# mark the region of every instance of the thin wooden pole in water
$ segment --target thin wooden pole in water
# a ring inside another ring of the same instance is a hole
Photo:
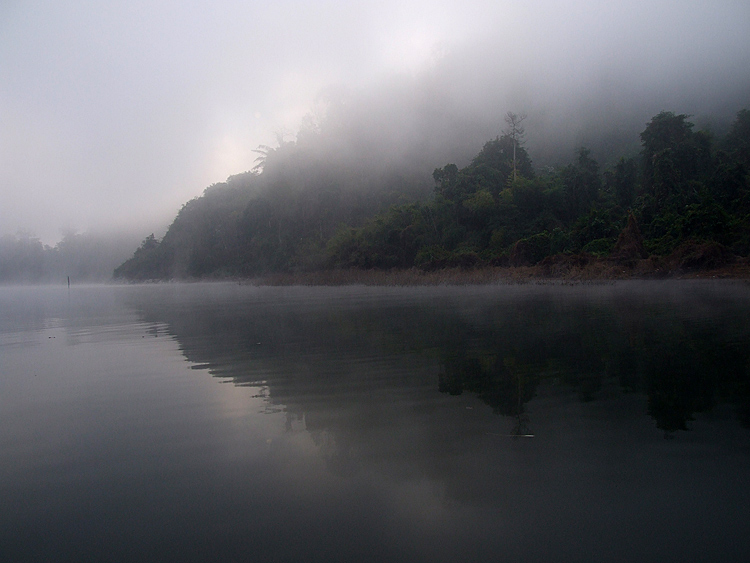
[[[70,287],[70,276],[67,276],[67,285],[69,289]]]

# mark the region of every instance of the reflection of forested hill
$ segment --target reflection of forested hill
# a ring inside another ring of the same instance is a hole
[[[509,132],[486,143],[469,164],[461,169],[452,163],[434,169],[431,179],[424,163],[402,159],[377,163],[361,147],[347,158],[322,150],[327,124],[297,140],[262,149],[262,172],[241,173],[207,189],[202,196],[184,205],[161,242],[149,236],[131,258],[115,270],[115,276],[130,280],[246,276],[270,272],[309,271],[334,267],[367,269],[471,267],[485,265],[530,265],[554,255],[609,257],[621,267],[634,269],[638,261],[651,256],[671,257],[667,262],[683,269],[720,267],[750,253],[750,110],[741,110],[725,138],[715,139],[706,131],[695,131],[687,116],[664,111],[653,117],[640,136],[642,150],[638,156],[624,155],[613,167],[602,171],[588,148],[579,148],[570,164],[559,169],[535,170],[525,147],[519,117],[509,113]]]
[[[231,377],[236,384],[265,385],[270,402],[285,405],[290,412],[307,412],[312,423],[317,410],[335,405],[356,418],[365,405],[379,409],[391,394],[418,396],[442,391],[450,395],[472,392],[499,414],[521,418],[540,385],[554,385],[575,391],[582,402],[606,398],[614,383],[621,391],[647,395],[649,413],[664,431],[685,430],[692,416],[722,402],[733,403],[744,424],[750,424],[750,307],[745,288],[738,286],[681,285],[679,292],[671,293],[676,286],[623,285],[597,288],[513,287],[472,289],[284,289],[217,286],[200,299],[182,302],[178,293],[167,301],[140,302],[136,308],[146,321],[166,323],[189,361],[208,367],[213,376]]]

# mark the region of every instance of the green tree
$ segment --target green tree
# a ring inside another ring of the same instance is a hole
[[[687,197],[697,188],[692,182],[699,180],[701,172],[705,170],[710,159],[710,142],[707,136],[693,133],[693,123],[686,120],[690,116],[663,111],[654,117],[641,134],[643,174],[642,179],[644,190],[654,198],[658,207],[685,205]]]
[[[615,166],[614,172],[612,176],[613,189],[616,203],[624,209],[628,209],[632,205],[636,195],[637,184],[638,180],[638,168],[635,158],[621,158]]]
[[[577,152],[577,158],[575,163],[568,166],[561,172],[564,187],[565,199],[565,217],[570,223],[581,215],[586,214],[597,199],[601,188],[601,181],[598,164],[590,155],[590,151],[582,146]]]
[[[483,177],[488,180],[486,169],[496,171],[493,186],[488,186],[496,195],[514,179],[514,171],[526,178],[534,178],[532,163],[527,151],[520,143],[520,138],[515,138],[508,134],[504,135],[486,143],[471,163],[462,173],[468,176]]]
[[[750,170],[750,110],[742,109],[738,113],[722,145],[723,149],[731,154],[734,160],[744,165],[746,170]]]
[[[513,180],[517,180],[517,148],[521,145],[525,131],[524,127],[520,124],[527,118],[526,114],[519,115],[509,111],[506,115],[505,120],[508,127],[504,133],[513,140]]]

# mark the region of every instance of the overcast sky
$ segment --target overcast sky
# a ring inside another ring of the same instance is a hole
[[[358,1],[138,1],[0,1],[0,235],[26,229],[53,245],[64,228],[85,231],[143,230],[144,235],[167,226],[180,206],[211,184],[252,167],[258,144],[273,144],[277,132],[288,132],[291,140],[303,116],[316,109],[322,92],[341,90],[370,100],[392,96],[391,108],[410,95],[410,111],[419,103],[431,104],[434,117],[453,124],[482,122],[499,133],[504,113],[510,110],[529,113],[528,128],[538,136],[558,134],[562,124],[579,121],[580,115],[599,112],[601,118],[645,120],[620,109],[637,97],[648,111],[671,110],[701,115],[727,107],[733,112],[750,104],[750,1],[665,0],[616,2],[592,1]]]

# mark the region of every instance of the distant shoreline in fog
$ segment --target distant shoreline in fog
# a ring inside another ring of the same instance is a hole
[[[339,269],[291,273],[277,273],[245,278],[229,277],[225,278],[217,277],[171,280],[175,283],[225,282],[233,281],[243,285],[266,286],[344,286],[349,285],[394,286],[481,285],[556,282],[573,283],[602,283],[627,280],[694,280],[719,279],[729,281],[750,280],[750,260],[740,257],[734,263],[715,268],[684,269],[678,266],[670,267],[664,260],[652,258],[642,260],[633,267],[624,267],[606,259],[590,257],[587,264],[580,265],[581,256],[561,256],[546,263],[533,266],[492,266],[469,269],[453,268],[425,271],[416,268],[387,270]],[[148,280],[134,283],[172,283],[165,280]]]

